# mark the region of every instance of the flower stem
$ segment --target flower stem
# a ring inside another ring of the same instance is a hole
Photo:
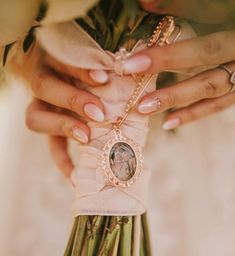
[[[88,216],[79,216],[78,219],[78,223],[76,232],[74,242],[72,251],[71,256],[76,256],[81,255],[82,250],[85,236],[86,234],[86,228],[87,224]]]
[[[133,217],[131,216],[127,217],[123,217],[123,222],[121,232],[120,242],[120,246],[119,255],[131,256],[131,252],[132,238],[132,231],[133,227],[132,223],[133,221]]]
[[[73,227],[71,232],[67,246],[65,251],[64,256],[70,256],[72,252],[74,241],[77,228],[78,224],[78,217],[76,217],[74,221]]]
[[[120,231],[120,226],[119,221],[120,217],[112,216],[110,218],[110,222],[106,233],[100,248],[98,256],[114,256],[116,251],[114,250],[116,239],[120,239],[118,238]]]
[[[150,238],[148,222],[147,218],[147,214],[145,212],[141,217],[142,228],[143,232],[144,247],[145,251],[145,255],[150,256],[152,255],[151,251],[151,247]]]
[[[134,224],[133,241],[133,256],[139,256],[140,254],[140,247],[141,231],[141,219],[140,215],[138,215],[134,217]]]
[[[93,216],[92,220],[87,222],[87,227],[86,248],[87,248],[86,252],[86,256],[94,256],[98,254],[99,245],[101,240],[102,233],[102,229],[104,225],[104,221],[105,217],[103,216]]]

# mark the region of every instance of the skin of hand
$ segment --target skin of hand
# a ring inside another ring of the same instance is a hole
[[[63,64],[48,55],[39,48],[38,45],[34,45],[27,54],[23,54],[17,58],[13,58],[8,65],[12,72],[25,80],[33,93],[34,97],[26,112],[26,124],[29,129],[37,132],[46,133],[49,137],[49,142],[52,155],[57,165],[62,171],[65,176],[69,177],[73,168],[73,164],[67,150],[67,139],[71,138],[81,143],[89,142],[90,130],[86,122],[89,120],[100,122],[104,122],[104,108],[102,102],[94,95],[88,92],[84,89],[78,88],[71,83],[71,79],[75,79],[85,83],[90,86],[104,86],[108,81],[108,76],[105,71],[91,70],[93,71],[85,70]]]
[[[138,111],[142,114],[157,114],[167,110],[173,110],[167,117],[163,127],[165,129],[172,129],[182,125],[227,108],[235,103],[235,93],[230,93],[232,85],[230,81],[230,75],[224,70],[217,68],[203,72],[184,81],[175,84],[169,87],[163,89],[159,89],[143,97],[140,101],[137,106]],[[226,31],[213,33],[206,36],[200,37],[179,42],[161,47],[151,48],[138,53],[126,60],[123,66],[126,74],[133,73],[158,73],[165,70],[177,70],[196,67],[214,65],[216,66],[225,63],[230,62],[228,65],[230,69],[235,71],[235,30]]]
[[[140,0],[142,7],[148,11],[160,14],[170,14],[176,16],[193,20],[199,22],[211,24],[228,23],[234,23],[235,21],[234,10],[235,12],[235,2],[232,0],[173,0]]]

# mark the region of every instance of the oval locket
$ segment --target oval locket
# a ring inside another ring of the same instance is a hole
[[[127,187],[134,183],[141,172],[143,168],[143,157],[140,146],[131,139],[126,137],[122,135],[120,130],[114,130],[114,136],[109,140],[108,140],[103,149],[102,158],[102,168],[104,171],[108,185],[116,186],[121,187]]]

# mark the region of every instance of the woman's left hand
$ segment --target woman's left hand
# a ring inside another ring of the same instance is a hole
[[[230,74],[220,67],[217,68],[213,69],[199,74],[193,77],[178,83],[173,86],[155,91],[149,95],[143,97],[138,107],[138,111],[143,114],[147,114],[160,113],[170,109],[174,109],[167,117],[167,118],[162,127],[167,130],[175,128],[179,126],[221,111],[235,104],[235,92],[232,92],[233,85],[230,81]],[[232,70],[235,70],[235,62],[232,62],[226,65]],[[234,84],[235,82],[235,72],[234,74]]]
[[[170,14],[176,16],[193,20],[199,22],[211,24],[230,23],[234,23],[235,19],[234,13],[235,9],[235,2],[232,0],[223,0],[219,1],[211,0],[155,0],[140,0],[141,6],[148,11],[159,14]]]
[[[35,44],[26,55],[18,51],[19,56],[10,59],[9,66],[13,73],[18,75],[25,80],[33,93],[34,97],[27,109],[25,117],[27,127],[34,131],[44,133],[48,135],[52,156],[55,162],[66,178],[70,176],[73,166],[67,147],[67,139],[69,138],[84,144],[88,143],[90,135],[90,129],[87,123],[88,119],[98,122],[104,121],[104,108],[102,103],[99,98],[84,89],[74,86],[73,80],[85,83],[89,86],[104,86],[108,80],[108,75],[103,71],[81,69],[62,63],[50,56],[46,53],[42,52],[39,46]]]
[[[227,108],[235,103],[235,93],[231,92],[232,86],[230,74],[221,68],[216,68],[201,73],[191,78],[166,88],[157,90],[145,96],[141,99],[137,107],[140,114],[152,114],[174,109],[168,116],[163,126],[164,129],[172,129],[182,125]],[[148,49],[138,53],[133,56],[124,63],[124,67],[125,73],[158,73],[165,70],[178,70],[203,66],[208,65],[219,65],[223,63],[230,62],[228,65],[231,70],[235,72],[235,41],[235,31],[231,30],[212,34],[202,37],[192,39],[165,46]]]

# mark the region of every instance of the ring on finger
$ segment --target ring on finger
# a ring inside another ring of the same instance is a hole
[[[226,64],[221,64],[223,65],[219,65],[218,68],[220,68],[224,70],[228,73],[230,77],[229,80],[232,86],[231,87],[230,93],[231,91],[231,93],[235,91],[235,71],[234,71]]]

